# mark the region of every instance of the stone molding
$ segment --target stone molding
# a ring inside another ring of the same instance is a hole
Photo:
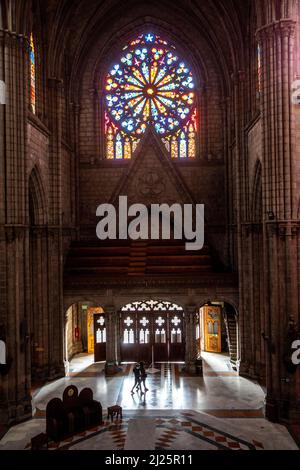
[[[256,37],[259,43],[262,44],[266,42],[270,39],[276,36],[287,37],[293,37],[295,33],[296,25],[296,21],[289,19],[281,19],[281,20],[271,23],[260,28],[256,32]]]

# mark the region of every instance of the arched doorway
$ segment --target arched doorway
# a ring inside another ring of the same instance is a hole
[[[48,220],[45,200],[44,187],[38,167],[36,165],[31,171],[28,182],[28,209],[29,231],[29,257],[28,261],[29,287],[29,298],[30,306],[29,310],[28,321],[23,324],[23,329],[29,330],[30,346],[30,356],[31,383],[34,387],[35,384],[45,380],[49,377],[49,360],[50,334],[48,326],[49,306],[49,261],[47,231],[47,224]]]
[[[105,315],[102,307],[87,307],[87,326],[88,348],[88,352],[94,354],[94,362],[106,361],[106,328]]]
[[[75,355],[83,353],[92,356],[92,362],[100,362],[106,360],[106,331],[105,314],[103,308],[89,301],[81,301],[73,304],[67,309],[65,319],[65,332],[64,336],[65,342],[65,360],[68,364]]]
[[[226,302],[216,301],[210,301],[203,305],[202,305],[196,315],[196,342],[198,356],[203,352],[228,354],[232,367],[238,370],[240,360],[238,326],[238,316],[234,307],[230,304]]]
[[[121,333],[120,338],[121,343],[120,347],[121,359],[122,362],[130,362],[143,361],[148,363],[170,361],[179,362],[185,360],[185,331],[184,312],[182,307],[172,302],[164,301],[147,300],[134,302],[126,305],[121,309],[120,316]]]

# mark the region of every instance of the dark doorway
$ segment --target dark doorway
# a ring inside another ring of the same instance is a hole
[[[149,300],[151,301],[137,302],[129,304],[122,308],[121,313],[121,360],[124,362],[132,362],[143,361],[148,363],[152,362],[152,355],[153,353],[155,362],[174,361],[179,362],[184,361],[185,357],[184,324],[184,313],[182,307],[170,302],[158,301]]]
[[[106,336],[105,315],[103,314],[95,314],[94,317],[94,350],[95,362],[105,361],[106,359]]]

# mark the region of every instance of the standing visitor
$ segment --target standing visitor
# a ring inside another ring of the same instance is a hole
[[[140,373],[139,364],[135,364],[134,369],[133,367],[134,378],[135,376],[135,381],[131,391],[132,396],[134,393],[134,389],[136,388],[137,392],[140,388],[141,390]]]
[[[141,393],[144,393],[149,390],[148,389],[146,386],[145,382],[147,377],[147,374],[144,367],[144,363],[142,362],[140,362],[140,382],[143,383],[144,388],[144,392]]]

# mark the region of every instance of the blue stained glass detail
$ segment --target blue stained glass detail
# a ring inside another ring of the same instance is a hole
[[[150,34],[147,34],[145,38],[146,42],[153,42],[154,38],[154,35]]]

